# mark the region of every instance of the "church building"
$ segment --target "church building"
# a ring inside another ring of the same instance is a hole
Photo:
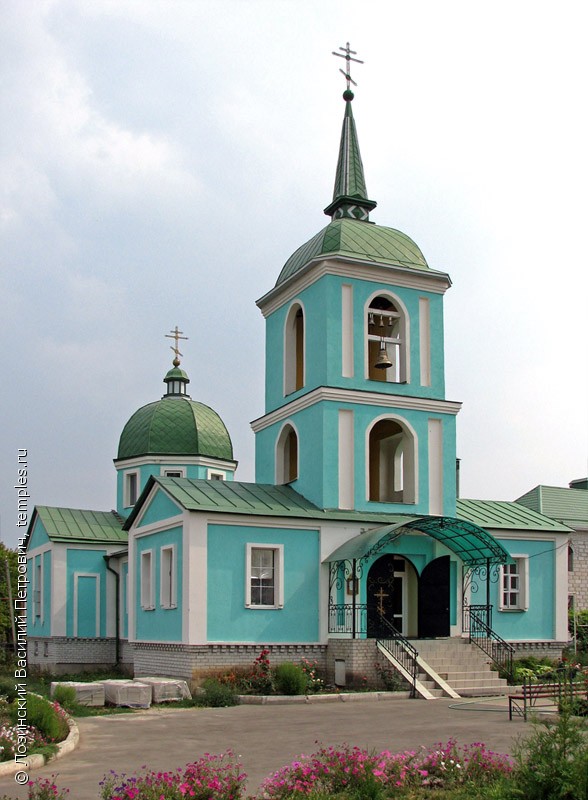
[[[329,223],[288,257],[274,285],[256,302],[266,323],[265,409],[252,424],[256,446],[255,483],[239,482],[230,434],[216,411],[190,397],[189,377],[178,361],[181,330],[174,330],[176,358],[164,378],[165,395],[135,411],[123,429],[114,463],[118,477],[116,511],[96,511],[36,506],[29,529],[28,553],[32,598],[28,620],[30,664],[60,672],[118,664],[135,674],[189,677],[196,669],[251,664],[262,648],[269,648],[271,661],[316,660],[332,682],[350,685],[359,674],[371,675],[380,659],[386,659],[406,677],[435,641],[475,648],[487,662],[505,663],[516,652],[558,656],[567,641],[568,526],[524,504],[458,499],[456,420],[461,405],[445,396],[443,298],[451,283],[448,274],[429,265],[419,247],[406,234],[371,220],[376,204],[368,195],[352,108],[347,47],[347,90],[333,197],[325,211]],[[468,686],[456,679],[453,691],[464,695]]]

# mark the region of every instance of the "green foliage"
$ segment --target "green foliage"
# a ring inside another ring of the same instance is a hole
[[[533,682],[549,680],[550,677],[554,677],[557,671],[557,665],[551,660],[545,657],[539,658],[532,656],[526,656],[513,661],[512,683],[517,684],[521,684],[525,681],[529,681]],[[501,672],[501,677],[508,677]]]
[[[382,685],[386,691],[401,691],[406,688],[406,683],[403,677],[392,667],[388,665],[384,665],[376,664],[376,672]]]
[[[285,662],[276,666],[274,670],[274,682],[277,693],[285,695],[301,695],[305,693],[307,688],[307,677],[301,666],[289,662]]]
[[[65,739],[69,732],[69,727],[61,709],[44,698],[28,692],[26,697],[27,703],[27,724],[35,728],[50,742],[59,742]],[[17,723],[18,704],[14,701],[9,710],[12,725]]]
[[[233,688],[214,679],[206,679],[202,685],[202,692],[196,699],[197,704],[209,707],[223,707],[234,706],[239,702]]]
[[[78,706],[76,699],[76,692],[74,688],[70,686],[59,685],[55,689],[53,697],[54,699],[60,706],[68,711],[73,711],[77,710]]]
[[[588,653],[588,609],[584,609],[575,612],[575,625],[574,622],[574,613],[571,609],[568,614],[569,626],[569,632],[571,636],[576,635],[576,646],[578,651],[584,653]]]
[[[17,694],[14,677],[0,677],[0,697],[4,697],[10,703],[16,698]]]
[[[516,766],[513,775],[513,787],[508,797],[518,798],[523,797],[527,800],[585,800],[588,796],[588,742],[586,738],[586,722],[573,717],[564,707],[555,721],[536,721],[534,731],[527,740],[518,743],[515,749],[515,758]]]
[[[14,609],[10,607],[8,600],[8,583],[6,575],[6,560],[8,562],[13,602],[14,601],[17,584],[17,552],[8,548],[0,541],[0,598],[3,598],[0,602],[0,660],[8,661],[12,656],[13,635],[12,632],[12,618],[14,614]]]

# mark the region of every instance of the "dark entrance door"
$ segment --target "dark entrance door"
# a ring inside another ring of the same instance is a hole
[[[388,622],[401,632],[403,624],[403,588],[405,565],[404,560],[389,554],[386,554],[379,558],[372,566],[369,571],[367,581],[367,637],[383,637],[389,635],[384,620]]]
[[[445,636],[449,636],[450,628],[449,608],[450,602],[450,556],[443,556],[436,559],[426,566],[419,579],[418,616],[419,638],[431,638]]]

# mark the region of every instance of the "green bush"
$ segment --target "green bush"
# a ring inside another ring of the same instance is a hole
[[[17,696],[17,692],[15,686],[15,682],[14,678],[6,677],[2,677],[0,680],[0,697],[5,697],[8,702],[12,702]]]
[[[76,692],[74,688],[70,686],[58,685],[55,689],[53,697],[56,702],[63,708],[69,711],[75,710],[77,706],[76,696]]]
[[[202,685],[202,693],[198,696],[197,701],[199,705],[211,707],[224,707],[233,706],[238,703],[238,699],[232,687],[213,679],[206,679]]]
[[[50,742],[58,742],[64,740],[67,736],[69,732],[69,727],[64,716],[58,712],[48,700],[35,694],[27,693],[26,697],[27,701],[26,714],[27,724],[35,728]],[[18,703],[13,703],[10,708],[10,715],[12,724],[16,724],[17,721]]]
[[[274,684],[278,694],[289,695],[301,695],[305,693],[307,688],[307,676],[301,667],[291,662],[285,662],[276,666],[274,672]]]
[[[518,744],[515,750],[516,767],[512,775],[513,781],[512,796],[525,798],[525,800],[585,800],[588,796],[588,744],[586,738],[586,722],[573,717],[567,708],[562,709],[556,721],[547,720],[535,723],[534,731],[527,740]]]

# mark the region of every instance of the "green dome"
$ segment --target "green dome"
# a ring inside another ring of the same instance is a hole
[[[334,220],[305,244],[298,248],[285,264],[275,285],[281,284],[304,267],[308,262],[317,257],[334,254],[379,263],[421,270],[428,270],[428,266],[421,251],[414,241],[405,234],[395,229],[380,226],[363,221],[342,218]]]
[[[184,396],[168,396],[144,406],[136,411],[125,425],[120,438],[117,459],[125,459],[148,455],[170,455],[203,456],[233,461],[233,452],[231,440],[225,425],[217,413],[209,407]]]

